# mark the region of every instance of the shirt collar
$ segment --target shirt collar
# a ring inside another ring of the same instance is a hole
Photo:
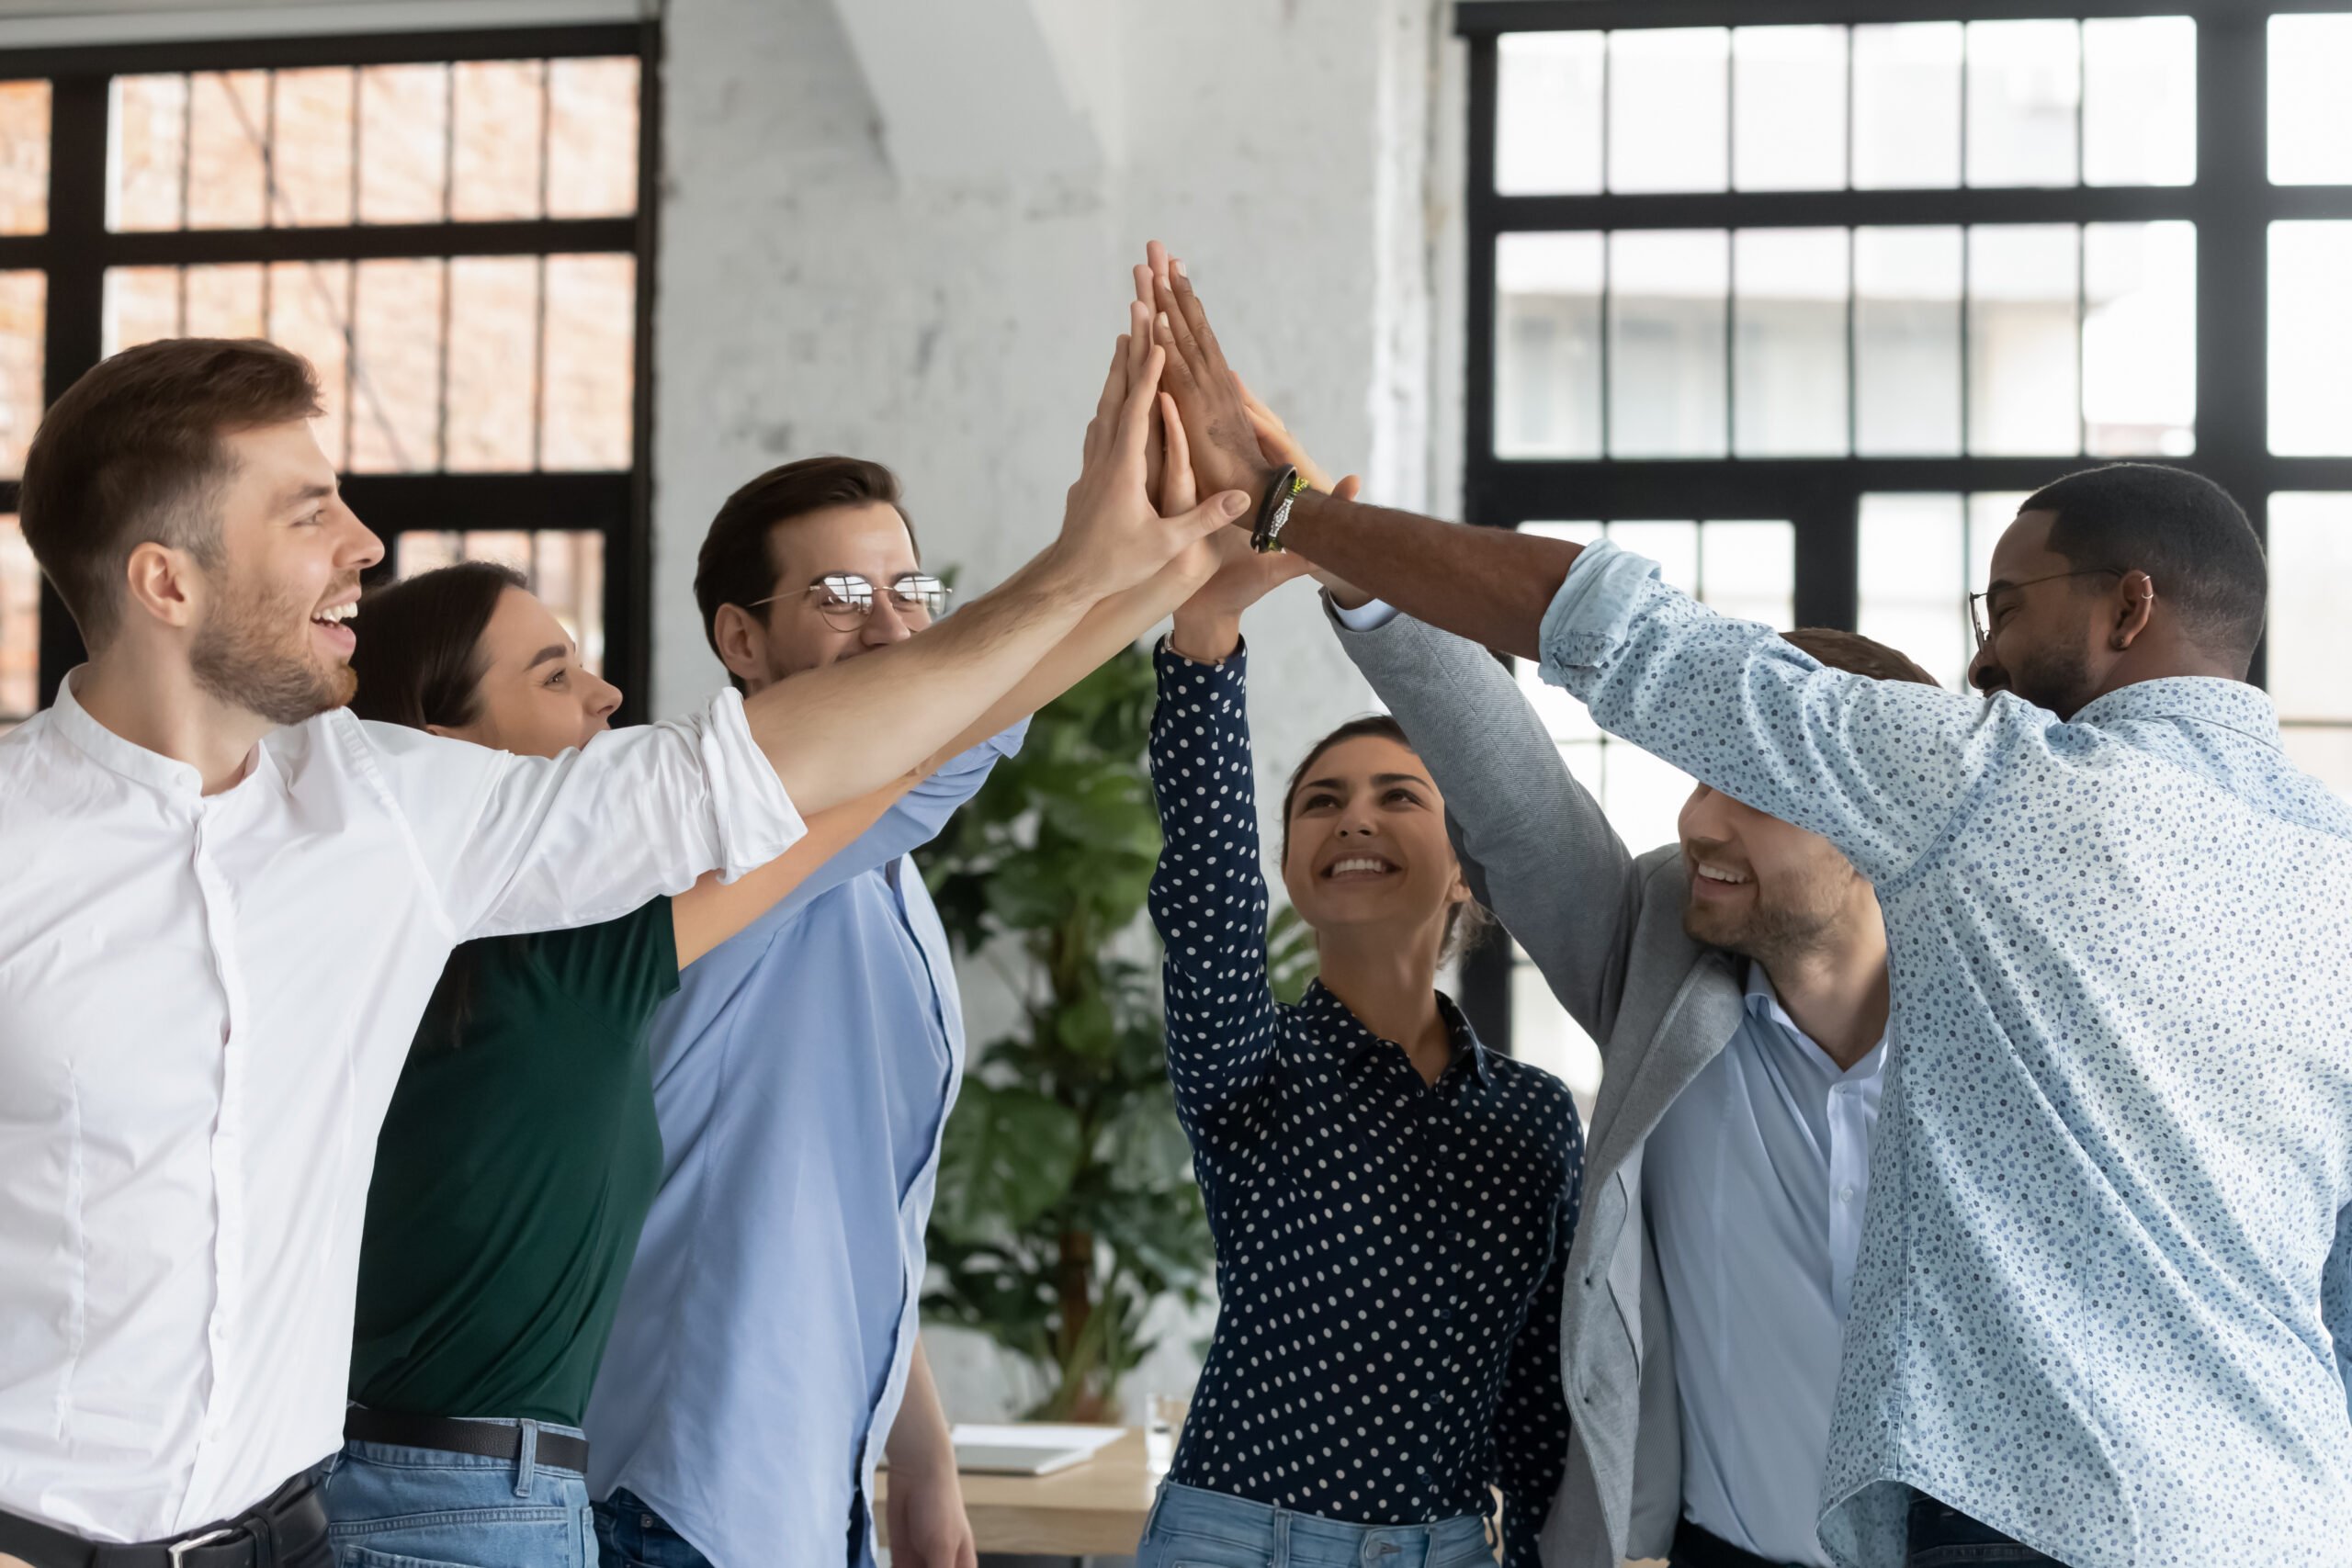
[[[2136,682],[2106,694],[2078,710],[2069,723],[2094,727],[2157,719],[2184,719],[2210,723],[2241,733],[2276,749],[2281,744],[2275,705],[2264,691],[2245,682],[2206,677],[2171,677]]]
[[[1815,1055],[1827,1071],[1841,1077],[1870,1077],[1876,1074],[1883,1063],[1886,1040],[1883,1029],[1878,1041],[1851,1068],[1843,1068],[1799,1025],[1786,1010],[1762,964],[1751,959],[1747,961],[1743,999],[1747,1012],[1759,1022],[1772,1023]]]
[[[1307,1017],[1330,1028],[1343,1053],[1352,1060],[1384,1045],[1393,1045],[1364,1025],[1319,979],[1312,982],[1301,1001],[1300,1011]],[[1490,1085],[1494,1076],[1489,1053],[1453,999],[1440,992],[1436,998],[1452,1043],[1452,1058],[1447,1071],[1467,1060],[1482,1085]]]
[[[202,775],[196,766],[143,748],[119,736],[88,714],[74,693],[76,681],[87,668],[85,664],[67,672],[50,711],[50,723],[72,744],[99,765],[132,782],[195,803],[202,800]],[[242,777],[222,795],[232,793],[240,786],[271,769],[264,745],[257,743]]]

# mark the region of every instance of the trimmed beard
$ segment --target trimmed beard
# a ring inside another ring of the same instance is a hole
[[[220,607],[198,630],[190,651],[191,672],[200,689],[218,701],[241,708],[279,726],[298,725],[319,714],[347,705],[356,691],[357,676],[347,664],[321,669],[304,639],[300,647],[289,649],[277,631],[293,606],[266,604],[254,595],[237,593],[225,598]]]

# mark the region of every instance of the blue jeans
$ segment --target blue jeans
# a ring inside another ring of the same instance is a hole
[[[707,1558],[632,1492],[623,1488],[594,1505],[594,1524],[601,1549],[603,1568],[712,1568]]]
[[[538,1430],[579,1437],[578,1429],[532,1422],[497,1421],[485,1424],[528,1428],[533,1435],[517,1461],[352,1440],[325,1464],[317,1484],[330,1521],[329,1539],[335,1568],[594,1568],[597,1559],[594,1524],[583,1474],[569,1469],[537,1464],[533,1450]]]
[[[1915,1493],[1908,1516],[1905,1568],[2063,1568],[2056,1559],[2021,1544],[1936,1499]]]
[[[706,1557],[638,1495],[621,1487],[610,1498],[594,1504],[595,1529],[601,1550],[602,1568],[713,1568]],[[855,1565],[868,1558],[864,1542],[865,1508],[860,1499],[853,1497],[845,1562]]]
[[[1136,1568],[1493,1568],[1495,1557],[1484,1519],[1466,1516],[1423,1526],[1375,1526],[1349,1524],[1164,1481],[1153,1506],[1136,1559]]]

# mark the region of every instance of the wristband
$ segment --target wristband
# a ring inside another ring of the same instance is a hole
[[[1289,518],[1296,495],[1307,488],[1307,481],[1294,466],[1285,465],[1274,477],[1268,488],[1251,533],[1251,548],[1260,553],[1277,553],[1283,550],[1280,536]]]

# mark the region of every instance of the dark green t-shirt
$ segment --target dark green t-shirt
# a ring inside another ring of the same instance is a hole
[[[600,926],[466,943],[450,961],[468,984],[443,983],[420,1026],[381,1133],[364,1226],[350,1393],[358,1403],[385,1411],[580,1424],[624,1280],[663,1168],[644,1032],[654,1010],[680,983],[669,898]]]

